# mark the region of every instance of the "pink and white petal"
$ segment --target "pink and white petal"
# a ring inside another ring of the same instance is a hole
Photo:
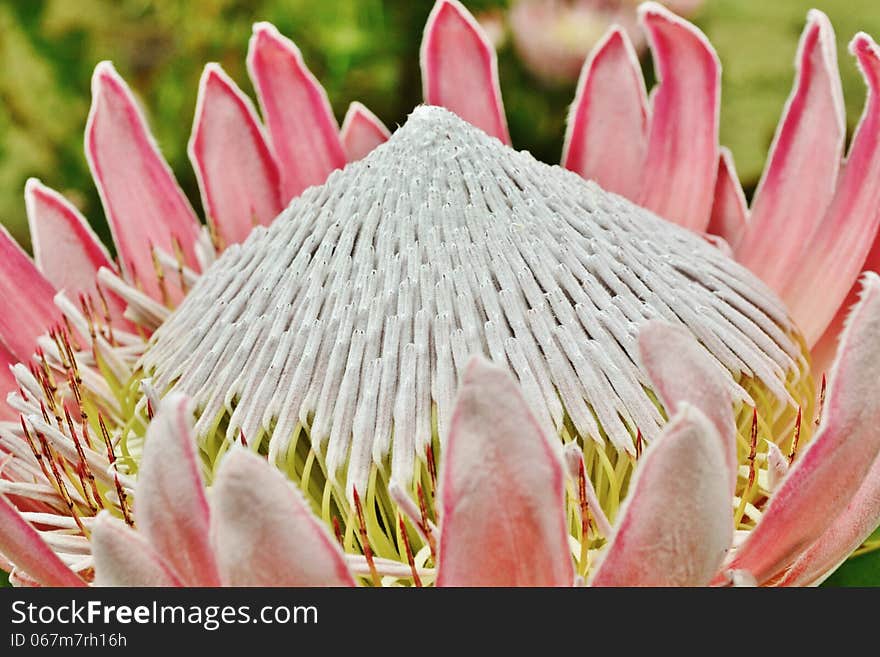
[[[440,487],[441,525],[437,586],[571,586],[574,576],[566,526],[562,467],[558,451],[546,436],[533,416],[515,381],[507,371],[476,356],[467,366],[455,406],[445,447],[445,459]]]
[[[593,49],[582,68],[574,101],[569,115],[562,157],[562,165],[588,179],[594,180],[605,189],[622,195],[634,201],[638,200],[643,174],[642,168],[647,142],[648,118],[647,99],[643,77],[635,51],[625,32],[615,25]]]
[[[811,349],[811,367],[816,376],[828,371],[832,365],[838,348],[840,335],[845,325],[845,321],[859,297],[859,283],[855,282],[828,327],[819,340]],[[876,236],[863,266],[864,271],[880,272],[880,231]]]
[[[729,485],[717,475],[725,466],[722,443],[713,424],[698,409],[687,404],[680,404],[678,412],[668,423],[660,437],[651,444],[641,458],[617,527],[608,549],[591,582],[591,586],[702,586],[709,583],[720,567],[733,539],[733,520]]]
[[[73,299],[80,293],[89,293],[94,290],[97,271],[102,266],[112,268],[112,262],[105,248],[86,220],[76,208],[60,194],[31,177],[25,184],[25,201],[35,263],[38,269],[55,288],[69,293]]]
[[[256,90],[281,174],[281,200],[284,205],[308,187],[321,184],[334,169],[342,168],[346,162],[345,154],[339,138],[339,130],[326,92],[304,63],[301,53],[294,43],[280,34],[271,23],[261,22],[254,25],[247,58],[248,69]]]
[[[188,146],[188,153],[196,173],[207,218],[215,226],[223,245],[243,242],[255,225],[268,225],[282,210],[279,170],[276,161],[267,144],[262,129],[251,101],[234,83],[218,64],[207,64],[201,78],[192,134]]]
[[[797,78],[775,135],[766,167],[752,202],[749,230],[736,250],[737,259],[762,278],[771,288],[781,293],[793,275],[800,275],[803,270],[802,254],[807,241],[822,220],[834,194],[846,135],[845,112],[837,61],[835,36],[828,18],[818,10],[811,10],[801,39],[796,60]]]
[[[868,86],[866,106],[854,136],[833,200],[819,228],[813,235],[802,257],[798,272],[784,291],[783,296],[809,345],[816,343],[832,321],[860,273],[877,237],[880,220],[880,48],[867,34],[857,34],[849,48],[855,55]]]
[[[96,275],[101,266],[115,271],[114,265],[106,249],[85,218],[67,199],[35,178],[29,178],[25,186],[25,202],[35,263],[38,269],[55,288],[66,293],[71,300],[76,300],[81,293],[87,295],[100,305]],[[114,293],[105,289],[100,290],[112,320],[121,327],[132,330],[133,326],[124,316],[125,302]]]
[[[212,491],[212,534],[223,585],[232,586],[302,587],[307,586],[354,586],[355,582],[345,563],[341,548],[312,513],[301,492],[292,485],[281,472],[245,448],[234,447],[222,462]]]
[[[155,275],[150,246],[174,253],[174,239],[178,242],[189,267],[198,269],[195,246],[199,233],[199,222],[148,130],[145,120],[127,86],[109,62],[101,62],[95,69],[92,80],[92,104],[87,124],[85,141],[87,159],[101,197],[123,270],[130,277],[136,277],[143,289],[155,299],[161,299],[162,293]],[[170,280],[166,283],[172,300],[177,302],[182,296]]]
[[[880,375],[880,275],[866,272],[863,279],[862,298],[847,321],[838,358],[832,369],[823,413],[824,419],[816,436],[794,464],[772,498],[760,521],[734,556],[730,568],[748,570],[761,583],[768,581],[787,567],[828,529],[857,492],[880,451],[880,398],[875,391]]]
[[[220,581],[210,539],[210,513],[192,431],[193,415],[189,399],[182,395],[171,393],[161,401],[147,430],[137,483],[134,519],[139,530],[157,552],[161,554],[183,583],[190,586],[217,586]]]
[[[10,407],[7,402],[7,397],[9,393],[17,390],[18,385],[10,369],[18,360],[11,352],[0,339],[0,421],[18,421],[19,413]]]
[[[723,368],[687,329],[658,320],[651,320],[640,329],[638,339],[642,363],[669,417],[675,415],[683,403],[691,404],[700,410],[714,425],[724,457],[732,496],[735,485],[738,463],[736,453],[736,427],[734,423],[733,399],[727,384],[729,377]]]
[[[867,476],[857,492],[845,509],[815,543],[801,555],[792,567],[779,582],[779,586],[805,586],[818,584],[834,571],[836,567],[854,551],[873,533],[880,523],[880,458],[876,458]]]
[[[44,586],[80,587],[86,585],[50,548],[35,529],[23,518],[5,496],[0,495],[0,552],[5,558]]]
[[[422,41],[420,55],[424,100],[426,104],[443,106],[490,135],[496,137],[506,144],[511,144],[502,100],[497,67],[497,58],[493,45],[483,29],[463,5],[456,0],[437,0],[427,21]]]
[[[56,291],[49,281],[41,274],[27,255],[15,241],[4,227],[0,224],[0,297],[3,301],[3,311],[0,315],[0,339],[18,360],[28,362],[35,350],[37,337],[44,333],[59,320],[60,314],[53,301]]]
[[[710,220],[718,162],[718,147],[720,86],[720,65],[717,55],[705,36],[694,26],[654,1],[639,6],[640,17],[650,42],[659,84],[652,90],[650,104],[651,118],[643,172],[644,180],[640,195],[640,203],[668,220],[698,232],[703,232]]]
[[[369,109],[359,102],[355,101],[350,104],[343,121],[340,133],[340,138],[349,162],[360,160],[368,154],[376,147],[388,140],[391,134],[387,127]]]
[[[103,587],[179,587],[184,585],[171,570],[163,559],[143,536],[104,510],[96,518],[92,527],[91,546],[95,567],[95,585]]]
[[[709,224],[707,228],[708,233],[723,238],[729,247],[735,251],[747,230],[749,219],[749,213],[746,198],[737,175],[732,154],[726,147],[721,147],[711,215]]]

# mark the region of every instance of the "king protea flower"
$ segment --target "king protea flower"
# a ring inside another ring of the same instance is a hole
[[[151,138],[128,89],[108,63],[97,66],[85,147],[115,240],[116,265],[70,203],[34,180],[26,186],[34,263],[3,233],[0,285],[9,306],[0,321],[6,404],[1,406],[0,549],[19,584],[541,584],[813,584],[819,582],[867,538],[880,521],[880,401],[872,389],[880,370],[880,283],[876,271],[880,192],[880,50],[867,34],[856,35],[851,46],[869,86],[866,109],[844,160],[845,130],[833,32],[824,14],[811,11],[798,54],[798,76],[752,206],[747,208],[729,153],[718,146],[719,62],[699,30],[652,2],[639,10],[660,79],[649,100],[627,35],[614,27],[587,58],[570,117],[561,169],[510,149],[493,51],[477,23],[457,1],[438,0],[428,22],[421,52],[426,105],[417,109],[393,136],[364,106],[353,104],[339,130],[325,95],[294,45],[266,23],[256,24],[247,59],[267,131],[249,100],[215,64],[202,77],[190,148],[209,225],[203,230]]]

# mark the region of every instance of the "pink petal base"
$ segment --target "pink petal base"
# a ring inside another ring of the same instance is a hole
[[[437,586],[571,586],[574,576],[564,513],[563,473],[559,455],[538,425],[510,374],[480,358],[474,358],[467,367],[451,421],[440,490],[441,525]]]
[[[663,433],[643,455],[613,539],[591,582],[592,586],[702,586],[708,584],[719,568],[731,543],[733,522],[728,482],[716,474],[726,468],[720,439],[714,427],[699,410],[681,403],[679,412],[666,426]]]
[[[823,422],[815,438],[794,464],[772,498],[759,523],[736,553],[729,568],[749,571],[760,585],[778,575],[825,532],[858,494],[880,450],[880,397],[875,393],[880,370],[880,277],[874,273],[864,275],[862,297],[848,321],[837,361],[832,369],[823,415]]]

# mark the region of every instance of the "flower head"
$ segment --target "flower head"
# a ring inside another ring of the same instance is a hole
[[[560,170],[510,149],[493,51],[480,27],[457,1],[438,0],[421,51],[426,104],[448,107],[421,107],[393,135],[363,106],[353,105],[339,131],[325,95],[295,46],[268,24],[256,24],[247,59],[267,130],[250,102],[216,64],[203,74],[190,148],[209,222],[203,230],[151,138],[127,87],[107,62],[96,68],[85,146],[118,249],[116,267],[72,205],[34,180],[26,189],[37,266],[3,233],[0,281],[11,311],[0,318],[0,355],[12,368],[0,381],[11,393],[1,409],[0,552],[10,560],[17,583],[332,584],[567,584],[584,579],[596,584],[815,583],[864,540],[879,520],[876,411],[870,388],[880,357],[876,274],[867,274],[828,380],[815,389],[809,349],[824,372],[851,304],[878,225],[880,51],[867,35],[858,35],[851,45],[870,87],[865,111],[845,163],[833,33],[823,14],[811,12],[798,55],[798,78],[755,200],[747,209],[729,154],[718,146],[719,62],[700,31],[652,2],[639,10],[661,81],[648,99],[627,35],[612,28],[583,67]]]

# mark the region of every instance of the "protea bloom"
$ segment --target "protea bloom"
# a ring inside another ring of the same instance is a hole
[[[5,360],[14,364],[0,437],[3,460],[0,547],[19,583],[72,584],[95,581],[114,583],[310,583],[569,584],[581,579],[597,584],[815,583],[864,540],[880,520],[879,403],[871,388],[880,367],[880,288],[875,274],[865,274],[861,302],[850,312],[858,273],[874,267],[880,184],[880,49],[864,34],[851,45],[869,84],[867,106],[844,165],[842,116],[831,25],[814,11],[801,41],[797,82],[750,211],[717,136],[719,64],[698,30],[651,2],[640,11],[661,81],[648,102],[627,36],[613,29],[585,64],[569,123],[563,165],[594,183],[510,149],[492,50],[476,23],[458,3],[440,0],[432,13],[421,50],[426,103],[452,109],[419,108],[393,136],[362,106],[353,106],[339,132],[324,94],[293,45],[265,23],[256,25],[248,61],[269,133],[268,142],[250,103],[215,65],[203,77],[190,147],[211,229],[203,232],[151,139],[126,87],[106,63],[96,69],[86,149],[117,244],[118,270],[71,205],[36,182],[26,189],[37,267],[5,236],[0,283],[11,307],[0,321]],[[810,346],[822,373],[848,313],[852,312],[827,387],[814,385]],[[467,362],[481,352],[496,364]]]

